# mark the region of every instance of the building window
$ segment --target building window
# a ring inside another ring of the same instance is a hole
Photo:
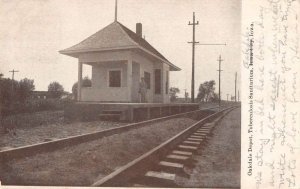
[[[161,70],[159,69],[155,69],[155,94],[161,94]]]
[[[121,71],[119,70],[112,70],[114,71],[109,71],[109,87],[121,87]]]
[[[151,78],[150,73],[148,72],[144,72],[144,80],[148,90],[149,88],[150,90]]]
[[[169,92],[169,71],[166,71],[166,91],[165,91],[167,95]]]

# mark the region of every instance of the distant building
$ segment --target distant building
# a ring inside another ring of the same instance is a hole
[[[169,71],[178,71],[181,69],[171,63],[142,37],[142,23],[136,23],[136,32],[132,31],[117,21],[115,21],[106,27],[89,37],[78,44],[66,49],[60,51],[60,53],[66,55],[78,58],[78,101],[83,101],[87,102],[91,101],[102,102],[140,102],[141,96],[139,92],[141,78],[144,78],[147,88],[146,97],[146,101],[150,103],[169,103]],[[92,66],[92,87],[86,88],[81,88],[82,78],[82,67],[83,63]]]
[[[50,98],[50,96],[48,92],[49,91],[32,91],[31,94],[31,98],[34,99],[46,99]]]

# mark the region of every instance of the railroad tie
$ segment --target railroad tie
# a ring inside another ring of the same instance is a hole
[[[197,150],[197,147],[188,145],[180,145],[178,146],[181,150],[182,149],[190,151],[194,151]]]
[[[204,127],[213,127],[214,125],[213,121],[212,123],[207,123],[202,126]]]
[[[190,138],[203,139],[205,138],[205,136],[193,135],[191,135]]]
[[[214,127],[212,126],[202,126],[199,128],[208,129],[212,129]]]
[[[200,127],[202,128],[197,129],[200,130],[211,130],[213,128]]]
[[[133,187],[138,188],[149,188],[149,186],[141,184],[133,184]]]
[[[160,160],[159,165],[169,167],[178,168],[182,168],[185,166],[183,164],[170,162],[165,161],[161,161]]]
[[[200,145],[200,142],[192,141],[187,140],[182,143],[184,143],[194,145]]]
[[[192,152],[185,151],[173,150],[172,153],[175,154],[183,155],[190,156],[192,155]]]
[[[207,129],[199,128],[201,129],[197,130],[197,132],[210,132],[211,130],[212,129]]]
[[[174,154],[170,154],[166,157],[166,161],[170,162],[179,163],[183,163],[183,164],[190,158],[189,156]]]
[[[174,181],[175,180],[175,176],[177,175],[171,173],[159,172],[153,171],[149,171],[144,175],[148,177],[153,177],[163,179],[170,180]]]
[[[207,134],[205,135],[212,133],[209,131],[198,131],[194,133],[199,134]]]
[[[193,133],[193,135],[203,136],[207,136],[207,134],[201,133],[195,133],[197,132]]]
[[[141,179],[140,182],[142,182],[148,186],[154,186],[171,187],[175,187],[176,185],[174,181],[175,181],[176,174],[172,173],[153,171],[149,171],[144,175],[144,179]]]
[[[197,138],[189,137],[191,138],[187,138],[187,140],[194,141],[200,141],[200,142],[204,140],[201,138]]]
[[[179,160],[186,160],[190,157],[186,156],[173,154],[171,154],[167,156],[167,158]]]
[[[209,131],[211,130],[199,130],[195,132],[198,133],[206,133],[206,134],[211,132]]]

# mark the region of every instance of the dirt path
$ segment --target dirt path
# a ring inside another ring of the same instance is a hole
[[[240,153],[241,153],[240,149],[241,145],[240,141],[241,137],[241,109],[239,108],[234,110],[225,116],[216,127],[213,132],[213,136],[209,138],[206,147],[205,145],[199,153],[203,155],[195,155],[193,158],[197,161],[196,166],[193,170],[193,173],[189,179],[177,176],[176,178],[176,182],[179,186],[186,187],[205,187],[209,188],[214,187],[240,187],[240,162],[241,158]]]
[[[95,141],[83,143],[79,145],[66,148],[53,152],[41,154],[26,158],[3,163],[0,164],[0,178],[2,184],[19,185],[39,185],[62,186],[88,186],[97,180],[112,172],[119,167],[124,165],[163,142],[195,123],[197,121],[190,118],[177,118],[155,123],[145,127],[141,128],[103,138]]]

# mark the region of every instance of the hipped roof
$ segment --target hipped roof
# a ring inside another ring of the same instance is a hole
[[[59,51],[62,54],[68,55],[74,57],[78,57],[78,53],[91,52],[97,52],[110,50],[131,49],[140,49],[149,54],[155,57],[165,63],[169,65],[171,71],[177,71],[182,70],[171,63],[160,53],[151,45],[144,39],[120,23],[115,21],[99,31],[89,37],[81,42],[73,46],[63,50]]]

